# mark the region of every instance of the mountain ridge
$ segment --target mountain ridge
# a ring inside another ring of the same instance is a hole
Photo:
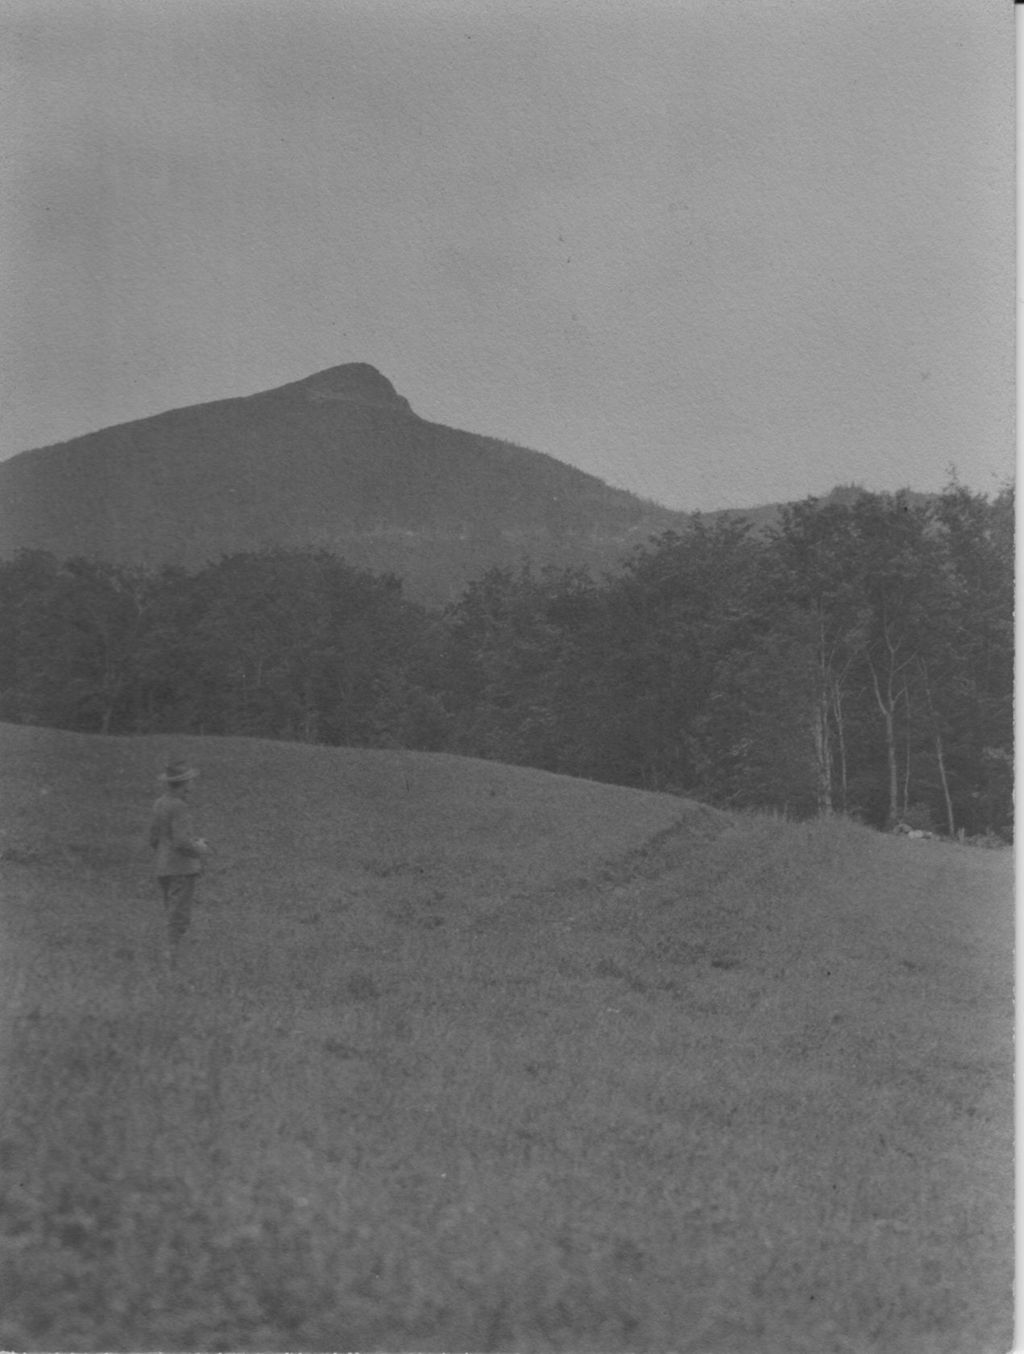
[[[197,568],[226,554],[277,547],[327,548],[353,565],[402,577],[409,595],[436,606],[455,600],[470,581],[492,566],[581,566],[598,573],[617,568],[635,547],[667,530],[687,530],[694,520],[746,520],[760,530],[777,520],[781,503],[697,513],[668,509],[537,450],[423,419],[387,377],[369,363],[353,362],[334,366],[266,390],[174,408],[16,454],[0,464],[0,557],[32,547],[63,557],[79,555],[128,566]]]
[[[411,594],[435,603],[450,600],[489,565],[522,563],[611,567],[648,536],[687,523],[688,516],[646,501],[541,452],[421,419],[385,376],[367,363],[332,367],[270,390],[173,409],[19,454],[0,464],[0,554],[31,547],[148,567],[197,567],[223,554],[278,545],[331,548],[355,565],[403,576]]]

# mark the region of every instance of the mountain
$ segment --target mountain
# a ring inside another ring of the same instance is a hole
[[[411,595],[433,602],[446,602],[491,564],[586,564],[598,570],[615,566],[634,546],[663,530],[686,527],[688,516],[650,503],[541,453],[423,420],[377,369],[358,363],[339,366],[266,392],[173,410],[15,456],[0,466],[0,554],[27,547],[152,567],[168,564],[194,568],[223,554],[275,546],[317,546],[329,549],[356,565],[403,576]]]

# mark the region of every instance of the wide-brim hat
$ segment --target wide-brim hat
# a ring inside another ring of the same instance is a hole
[[[158,781],[163,784],[168,786],[184,784],[197,778],[199,774],[197,770],[189,766],[183,761],[175,761],[168,763],[164,771],[159,774]]]

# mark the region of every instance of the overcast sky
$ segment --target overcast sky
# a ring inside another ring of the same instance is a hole
[[[756,5],[698,0],[107,0],[0,0],[0,240],[0,457],[168,408],[265,389],[350,360],[375,364],[423,417],[534,447],[675,508],[707,509],[802,497],[851,480],[876,489],[941,487],[952,464],[970,487],[991,493],[1013,472],[1013,6],[995,0],[760,0]]]

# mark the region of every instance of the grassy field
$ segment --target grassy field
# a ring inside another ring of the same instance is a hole
[[[459,758],[226,740],[106,739],[0,726],[3,1031],[0,1040],[0,1347],[11,1350],[678,1351],[682,1354],[1003,1354],[1012,1345],[1012,861],[1009,853],[884,837],[843,821],[804,825],[724,814],[681,800]],[[161,920],[144,840],[156,770],[172,752],[202,766],[196,817],[217,849],[178,976],[160,971]]]

